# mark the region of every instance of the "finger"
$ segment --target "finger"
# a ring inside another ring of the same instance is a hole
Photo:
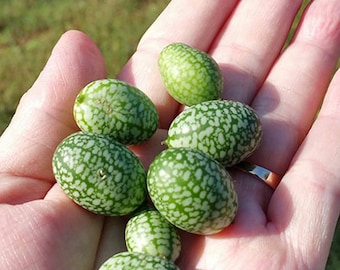
[[[336,0],[313,1],[305,13],[293,42],[282,54],[271,71],[259,93],[251,104],[259,114],[262,122],[264,135],[260,149],[253,156],[252,161],[282,176],[288,167],[292,158],[311,126],[324,95],[340,54],[340,2]]]
[[[1,243],[0,264],[2,269],[45,269],[93,269],[97,246],[99,242],[102,222],[102,218],[89,212],[77,205],[71,202],[61,190],[57,184],[49,192],[55,194],[46,196],[46,200],[43,202],[39,200],[34,200],[28,203],[13,205],[6,204],[0,205],[0,215]],[[21,189],[27,189],[27,186],[20,186]]]
[[[269,216],[278,231],[286,230],[287,241],[293,245],[297,253],[303,255],[305,266],[307,268],[324,269],[336,224],[340,211],[340,170],[339,166],[340,160],[340,116],[340,71],[338,71],[331,83],[323,105],[319,115],[303,143],[294,158],[291,167],[273,195],[271,204],[269,206]],[[315,261],[314,254],[318,254],[319,261]]]
[[[167,128],[174,117],[178,112],[179,106],[166,92],[160,77],[157,64],[159,52],[168,44],[172,42],[183,42],[204,51],[208,50],[215,36],[232,10],[237,1],[235,0],[231,1],[217,0],[212,1],[198,0],[180,1],[182,0],[173,0],[146,33],[141,40],[136,52],[124,68],[118,77],[123,80],[135,85],[145,92],[152,100],[158,109],[160,116],[160,128]]]
[[[244,229],[250,231],[249,227],[256,229],[260,227],[265,226],[267,222],[267,216],[266,218],[268,204],[274,190],[262,180],[253,175],[242,172],[236,170],[232,172],[232,176],[235,181],[235,185],[238,197],[238,209],[237,214],[234,221],[234,225],[239,229]],[[229,232],[227,228],[228,234]]]
[[[96,257],[96,261],[94,269],[98,269],[105,261],[115,254],[121,252],[126,251],[125,236],[125,232],[126,224],[128,220],[128,217],[106,217],[103,225],[99,247],[97,251]]]
[[[56,146],[64,137],[77,129],[72,115],[73,102],[79,90],[92,80],[105,77],[104,62],[99,50],[95,45],[87,36],[80,32],[74,31],[70,31],[63,35],[55,47],[44,69],[35,83],[29,91],[25,94],[21,100],[16,113],[9,126],[0,139],[0,172],[5,172],[26,177],[41,179],[47,179],[54,181],[51,168],[51,163],[52,155]]]
[[[283,46],[295,16],[300,6],[301,1],[281,0],[270,1],[262,0],[249,0],[240,2],[222,30],[220,36],[210,52],[219,64],[222,70],[224,77],[224,98],[227,99],[237,100],[246,103],[250,103],[256,92],[262,84],[265,78]]]

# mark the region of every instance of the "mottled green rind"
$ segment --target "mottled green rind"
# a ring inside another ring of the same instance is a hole
[[[232,166],[242,161],[253,153],[259,146],[262,136],[262,128],[259,118],[254,110],[249,106],[240,102],[225,100],[214,100],[201,103],[186,109],[174,119],[169,129],[167,138],[165,142],[168,147],[188,147],[197,149],[211,156],[226,166]]]
[[[233,220],[236,214],[238,203],[236,191],[231,177],[224,167],[210,156],[203,153],[197,150],[188,148],[170,148],[160,153],[151,164],[148,172],[147,181],[147,186],[150,197],[159,212],[174,225],[186,231],[191,233],[207,235],[219,232],[228,226]]]
[[[124,144],[131,145],[140,143],[151,137],[157,129],[159,119],[157,109],[149,98],[140,90],[122,81],[114,79],[102,79],[90,83],[82,89],[76,98],[73,111],[76,122],[81,130],[91,132],[107,135]]]
[[[99,214],[111,216],[120,216],[130,213],[140,206],[144,201],[146,197],[146,170],[135,154],[122,144],[106,136],[98,134],[82,132],[78,132],[69,136],[62,141],[56,149],[53,158],[52,166],[56,180],[67,195],[78,204],[90,211]]]
[[[158,270],[181,270],[173,262],[163,259],[159,257],[140,253],[132,252],[122,252],[113,256],[103,263],[99,270]]]
[[[152,210],[145,210],[138,213],[129,219],[125,231],[125,240],[128,251],[148,254],[161,257],[168,260],[175,261],[179,256],[181,248],[180,236],[176,228],[163,217],[156,209]]]
[[[223,88],[223,76],[215,60],[209,55],[202,51],[193,48],[183,43],[172,43],[163,49],[160,54],[158,63],[161,77],[167,90],[172,97],[182,104],[190,106],[207,100],[220,99]]]

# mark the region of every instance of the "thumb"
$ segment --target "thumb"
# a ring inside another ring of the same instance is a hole
[[[77,130],[72,114],[73,104],[78,92],[89,82],[106,76],[103,57],[97,47],[90,38],[81,32],[72,30],[62,35],[53,50],[48,62],[31,89],[27,91],[21,99],[16,112],[9,126],[5,131],[0,139],[0,172],[5,172],[23,176],[54,181],[51,168],[52,155],[57,145],[64,137]]]

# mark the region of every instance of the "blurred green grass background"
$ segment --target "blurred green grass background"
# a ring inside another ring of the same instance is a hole
[[[81,30],[90,36],[100,48],[104,56],[109,76],[114,77],[134,51],[141,36],[170,0],[77,0],[73,1],[61,0],[0,0],[0,135],[8,124],[23,93],[29,89],[39,74],[49,56],[52,49],[62,33],[70,29],[76,29]]]
[[[29,89],[39,74],[49,56],[52,49],[62,33],[70,29],[78,29],[89,35],[100,48],[104,56],[109,77],[115,77],[124,64],[133,53],[143,33],[171,0],[77,0],[73,1],[63,0],[0,0],[0,135],[8,124],[23,93]],[[340,229],[339,224],[333,243],[331,253],[327,265],[327,269],[340,269]],[[292,28],[291,36],[299,20],[300,12]],[[303,8],[308,2],[304,1]]]

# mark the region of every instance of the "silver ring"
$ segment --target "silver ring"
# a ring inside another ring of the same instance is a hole
[[[242,162],[238,164],[235,167],[250,175],[251,175],[260,181],[262,181],[268,186],[272,189],[275,190],[280,183],[281,181],[281,177],[275,173],[265,168],[255,164],[253,164],[249,162]]]
[[[266,182],[268,179],[273,173],[269,170],[265,168],[258,165],[247,162],[242,162],[238,164],[237,163],[236,167],[247,173],[252,174],[250,175],[254,176],[263,181]],[[269,184],[270,183],[266,183],[268,184],[271,186],[273,186]]]

